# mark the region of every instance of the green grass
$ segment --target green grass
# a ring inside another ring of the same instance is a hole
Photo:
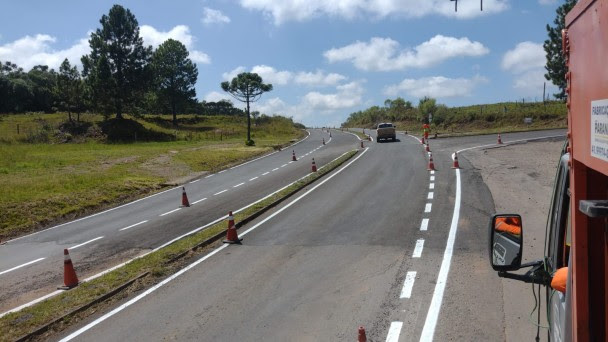
[[[204,230],[179,240],[168,246],[141,258],[136,259],[122,267],[68,291],[15,313],[10,314],[0,318],[0,341],[11,341],[16,339],[86,304],[145,272],[151,272],[146,278],[146,284],[156,283],[169,274],[178,271],[179,265],[169,263],[175,256],[190,250],[215,235],[226,229],[226,222],[220,222]],[[300,189],[333,170],[355,155],[357,151],[353,150],[319,169],[317,173],[312,173],[289,187],[235,215],[235,221],[240,221],[276,201],[284,198],[296,190]],[[93,314],[95,310],[89,311],[85,314]],[[66,324],[70,323],[71,317],[68,317]],[[193,257],[192,252],[188,257]]]

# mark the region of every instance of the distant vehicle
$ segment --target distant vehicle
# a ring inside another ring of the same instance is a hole
[[[397,128],[391,123],[380,123],[377,127],[377,142],[378,142],[382,139],[391,139],[396,142],[396,132],[395,128]]]

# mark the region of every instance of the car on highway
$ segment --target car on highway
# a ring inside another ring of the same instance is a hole
[[[377,127],[377,142],[378,142],[382,139],[386,140],[387,139],[391,139],[396,142],[396,126],[395,126],[391,123],[380,123]]]

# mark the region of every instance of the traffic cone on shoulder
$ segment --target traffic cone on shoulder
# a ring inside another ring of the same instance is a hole
[[[364,148],[363,140],[361,140],[360,145],[361,148]]]
[[[64,249],[64,286],[58,288],[61,289],[69,289],[74,287],[78,285],[79,281],[77,277],[76,273],[71,260],[68,249]]]
[[[297,161],[296,154],[295,155],[295,150],[292,150],[292,161]]]
[[[429,161],[427,169],[430,171],[434,171],[435,170],[432,154],[431,152],[429,155]]]
[[[454,154],[453,163],[453,167],[451,168],[455,169],[459,169],[460,168],[459,165],[457,152],[455,152]]]
[[[499,133],[497,139],[497,144],[503,144],[502,139],[501,141],[501,136]]]
[[[190,206],[187,195],[185,189],[185,187],[182,187],[183,192],[182,193],[182,202],[181,206],[184,207],[188,207]]]
[[[326,144],[324,139],[324,137],[322,141],[323,143],[324,146]]]
[[[421,144],[425,145],[423,144],[425,144],[425,140],[424,135],[421,140]]]
[[[360,326],[358,330],[358,342],[367,342],[366,333],[364,327]]]
[[[371,141],[371,135],[368,135],[368,141]]]
[[[426,152],[431,152],[428,142],[428,140],[426,146],[425,144],[426,147],[425,148]]]
[[[228,226],[226,239],[222,243],[239,244],[242,240],[243,239],[239,239],[238,236],[234,221],[233,215],[231,210],[228,215]]]
[[[316,164],[314,158],[312,158],[312,165],[311,172],[317,172],[317,169]]]

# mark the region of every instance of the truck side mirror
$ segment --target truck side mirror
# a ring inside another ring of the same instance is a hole
[[[490,242],[489,251],[490,249],[490,259],[492,267],[495,271],[503,271],[516,270],[521,268],[521,264],[523,243],[523,228],[521,216],[514,214],[498,214],[491,217],[489,228]]]

